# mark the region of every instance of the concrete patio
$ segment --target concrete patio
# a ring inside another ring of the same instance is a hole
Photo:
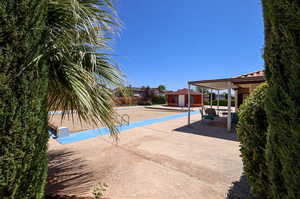
[[[48,193],[54,192],[68,194],[90,195],[95,184],[103,182],[109,185],[108,190],[105,195],[113,199],[164,199],[168,198],[177,199],[187,198],[192,199],[222,199],[227,198],[233,182],[239,182],[242,174],[242,164],[239,151],[239,143],[234,134],[227,133],[226,128],[214,127],[199,123],[200,114],[191,115],[191,126],[187,126],[187,116],[159,123],[141,127],[121,132],[118,143],[115,143],[110,136],[102,136],[66,145],[62,145],[51,139],[49,143],[49,154],[52,158],[49,166],[52,173],[52,182],[48,187]]]

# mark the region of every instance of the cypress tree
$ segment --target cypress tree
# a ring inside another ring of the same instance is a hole
[[[263,0],[263,6],[265,26],[265,47],[264,56],[266,67],[266,76],[270,87],[268,92],[266,108],[269,126],[267,141],[267,163],[270,174],[270,180],[272,184],[272,188],[273,198],[283,199],[288,198],[295,199],[300,197],[300,104],[300,0]]]
[[[43,198],[44,188],[47,172],[47,143],[48,139],[47,126],[47,113],[46,108],[47,98],[48,76],[47,65],[43,63],[41,57],[43,54],[45,38],[45,23],[47,7],[47,0],[0,0],[0,199],[12,199]]]

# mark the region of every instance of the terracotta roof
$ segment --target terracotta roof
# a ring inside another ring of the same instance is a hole
[[[235,84],[239,84],[252,83],[256,83],[263,82],[265,81],[264,70],[260,70],[255,72],[254,72],[240,75],[236,77],[233,77],[231,81]]]
[[[254,72],[240,75],[233,78],[240,78],[255,77],[264,77],[264,70],[260,70],[255,72]]]
[[[186,88],[182,89],[180,89],[174,92],[169,92],[165,94],[169,95],[187,95],[188,93],[188,89]],[[191,95],[201,95],[201,93],[196,91],[191,91]]]

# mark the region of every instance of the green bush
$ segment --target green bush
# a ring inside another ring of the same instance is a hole
[[[267,118],[265,110],[265,106],[266,92],[268,87],[266,83],[264,83],[256,88],[241,106],[238,114],[239,120],[237,127],[238,137],[240,141],[240,149],[244,168],[244,172],[247,177],[248,181],[251,186],[252,193],[260,198],[268,198],[269,190],[268,169],[267,169],[265,156],[267,131],[268,125]]]
[[[136,104],[139,105],[151,105],[153,104],[149,101],[140,101]]]
[[[166,102],[166,97],[164,96],[154,96],[151,101],[152,101],[152,104],[165,104]]]
[[[223,99],[221,100],[219,100],[219,106],[227,106],[228,105],[228,101]],[[206,105],[210,105],[210,100],[204,100],[204,104]],[[217,100],[213,100],[212,103],[212,105],[217,106]],[[231,106],[235,106],[235,101],[236,100],[232,99],[231,104]]]

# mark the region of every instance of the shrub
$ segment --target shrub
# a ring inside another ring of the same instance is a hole
[[[141,105],[151,105],[153,104],[149,101],[140,101],[136,104]]]
[[[228,101],[223,99],[220,99],[219,102],[219,106],[227,106],[228,105]],[[210,105],[210,100],[206,99],[205,101],[204,99],[204,104],[206,105]],[[233,98],[231,101],[231,106],[235,106],[235,101]],[[212,105],[217,106],[217,100],[213,100]]]
[[[267,198],[269,193],[269,189],[268,172],[266,164],[265,155],[266,146],[267,128],[268,127],[267,118],[265,110],[265,104],[267,85],[268,84],[264,83],[257,87],[245,101],[243,105],[241,105],[240,110],[238,114],[239,120],[237,127],[238,137],[240,141],[240,149],[244,168],[244,172],[247,177],[248,181],[251,186],[251,190],[253,194],[259,197],[263,198]]]
[[[152,104],[165,104],[166,102],[166,97],[164,96],[154,96],[151,101],[152,101]]]

